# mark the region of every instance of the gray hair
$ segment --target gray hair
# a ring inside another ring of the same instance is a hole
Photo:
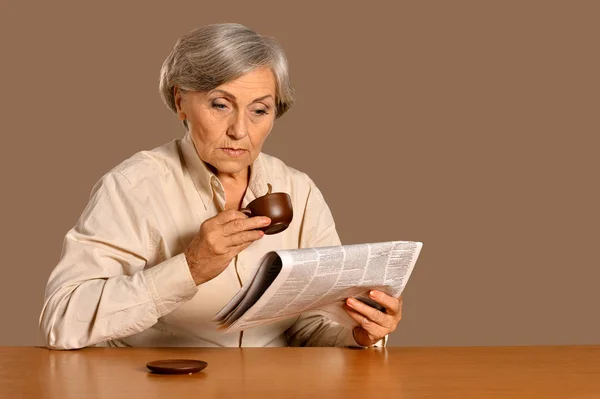
[[[291,106],[294,100],[294,92],[290,82],[287,59],[281,46],[271,37],[263,36],[240,24],[232,23],[208,25],[194,30],[180,38],[162,65],[159,88],[162,99],[173,112],[177,112],[175,103],[174,88],[176,86],[183,90],[194,91],[209,91],[226,82],[234,80],[257,67],[270,67],[276,79],[276,118],[281,117]]]

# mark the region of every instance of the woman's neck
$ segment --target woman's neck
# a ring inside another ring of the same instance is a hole
[[[226,200],[225,209],[240,209],[243,198],[248,186],[250,173],[249,172],[249,167],[237,174],[221,173],[215,173],[221,183],[225,192],[225,196]]]
[[[216,172],[215,175],[223,185],[233,187],[240,187],[242,186],[247,187],[249,180],[250,173],[249,172],[249,168],[245,168],[245,169],[237,173],[228,173]]]

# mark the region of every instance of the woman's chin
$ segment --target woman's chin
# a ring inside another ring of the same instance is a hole
[[[243,159],[227,160],[220,159],[215,162],[211,164],[215,170],[216,173],[236,175],[243,172],[247,171],[248,167],[251,163],[247,159]]]

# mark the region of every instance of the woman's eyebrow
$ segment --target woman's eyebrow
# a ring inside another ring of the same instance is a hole
[[[253,102],[256,102],[264,100],[268,98],[274,99],[272,98],[274,97],[270,94],[263,96],[254,100]]]
[[[232,94],[224,90],[220,89],[216,89],[212,91],[215,92],[219,92],[231,98],[232,99],[237,101],[237,98]],[[271,99],[274,97],[270,94],[267,94],[267,95],[257,98],[254,101],[253,99],[253,103],[256,102],[264,100],[268,98],[272,98]]]

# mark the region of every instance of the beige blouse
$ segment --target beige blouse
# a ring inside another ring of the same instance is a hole
[[[71,349],[89,346],[186,346],[194,347],[253,346],[357,346],[350,330],[318,314],[306,314],[269,325],[246,330],[241,333],[221,333],[211,319],[236,293],[265,253],[272,250],[335,245],[341,245],[332,215],[320,191],[306,174],[287,166],[277,158],[261,153],[252,166],[248,189],[243,199],[242,207],[267,192],[267,183],[271,184],[274,192],[281,191],[289,193],[293,202],[294,218],[287,231],[262,238],[240,253],[221,274],[209,282],[196,286],[192,278],[183,252],[203,222],[224,209],[225,195],[220,180],[201,162],[189,133],[153,150],[139,152],[104,175],[93,188],[89,203],[75,226],[66,234],[60,261],[51,274],[47,284],[40,325],[46,346],[57,349]]]

